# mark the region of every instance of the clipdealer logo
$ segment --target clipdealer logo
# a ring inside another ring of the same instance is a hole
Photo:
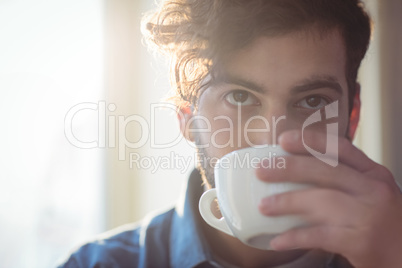
[[[100,101],[97,103],[92,103],[88,102],[76,104],[66,114],[64,122],[64,130],[65,136],[69,143],[78,148],[86,149],[101,148],[118,148],[118,159],[125,162],[127,148],[136,149],[143,147],[150,141],[151,148],[170,148],[178,144],[184,138],[179,134],[173,139],[163,143],[158,143],[155,129],[156,111],[159,109],[169,110],[176,113],[176,106],[168,103],[158,103],[150,105],[150,121],[138,114],[133,114],[128,116],[122,115],[107,114],[107,112],[113,113],[117,109],[116,105],[112,103],[107,105],[105,101]],[[79,139],[73,126],[75,117],[80,113],[86,112],[95,112],[97,115],[97,136],[90,141]],[[141,129],[141,133],[138,139],[133,141],[127,137],[126,130],[130,124],[134,124]]]
[[[127,148],[136,149],[140,148],[149,142],[150,148],[171,148],[178,144],[184,137],[180,133],[173,139],[166,142],[158,142],[156,136],[156,121],[157,117],[156,112],[159,109],[169,110],[174,113],[179,112],[176,106],[170,103],[158,103],[150,105],[150,121],[138,114],[128,116],[111,114],[107,115],[108,112],[112,113],[116,111],[116,105],[112,103],[107,105],[105,101],[100,101],[97,103],[81,103],[74,106],[65,114],[64,127],[65,136],[69,143],[78,148],[88,149],[95,148],[118,148],[118,159],[121,161],[126,161]],[[338,100],[316,111],[312,114],[303,122],[302,129],[302,139],[303,145],[310,154],[320,160],[329,165],[334,167],[338,165],[338,123],[331,119],[338,118]],[[211,136],[211,140],[204,144],[189,144],[195,147],[204,148],[211,146],[215,148],[223,148],[228,146],[240,148],[245,148],[242,144],[242,136],[249,147],[257,147],[261,145],[251,143],[248,137],[249,133],[259,133],[258,135],[271,132],[272,136],[276,139],[277,124],[278,124],[287,117],[272,118],[271,125],[268,119],[259,115],[251,117],[244,124],[244,129],[237,128],[233,127],[243,125],[241,121],[241,106],[239,106],[238,117],[234,118],[222,115],[212,119],[197,115],[192,118],[203,122],[203,128],[199,129],[192,129],[193,132],[203,133],[212,131],[212,121],[221,120],[226,120],[231,127],[217,130]],[[85,111],[97,113],[97,136],[90,141],[80,140],[75,133],[73,126],[74,119],[77,114]],[[304,132],[307,127],[315,123],[327,121],[328,120],[333,121],[326,124],[326,148],[325,153],[318,152],[306,144],[304,137]],[[126,130],[129,124],[135,124],[141,129],[139,138],[135,141],[130,140],[126,134]],[[226,144],[220,144],[215,136],[223,132],[228,132],[229,139]],[[254,120],[264,122],[265,129],[254,129],[250,128],[250,122]],[[237,145],[235,138],[235,131],[237,134]],[[235,125],[232,120],[237,120]]]

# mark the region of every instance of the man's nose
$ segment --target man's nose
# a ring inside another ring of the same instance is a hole
[[[281,134],[286,131],[291,129],[295,129],[296,125],[290,121],[287,117],[287,113],[286,109],[268,109],[267,111],[256,116],[251,117],[245,125],[244,133],[246,141],[249,146],[258,145],[268,144],[272,145],[274,144],[278,144],[278,139]]]

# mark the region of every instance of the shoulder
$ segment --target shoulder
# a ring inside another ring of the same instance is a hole
[[[59,266],[60,267],[72,268],[85,267],[128,267],[123,264],[136,262],[136,256],[138,256],[139,248],[138,240],[139,236],[140,225],[134,224],[136,225],[127,225],[101,235],[94,240],[83,245],[73,252],[64,263]]]
[[[165,256],[168,260],[168,248],[170,229],[174,209],[157,215],[149,215],[141,222],[122,226],[99,236],[96,239],[81,246],[70,255],[65,262],[57,267],[63,268],[94,267],[143,267],[142,263],[146,263],[149,255],[149,251],[158,252],[158,255]]]

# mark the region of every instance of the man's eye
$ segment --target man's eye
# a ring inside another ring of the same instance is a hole
[[[314,96],[309,96],[298,102],[297,106],[299,106],[306,109],[315,109],[317,110],[322,108],[330,103],[328,100],[322,97],[317,95],[312,95]]]
[[[225,99],[231,104],[234,105],[238,106],[240,105],[244,106],[249,105],[258,105],[259,103],[258,99],[252,94],[244,90],[235,90],[237,91],[233,91],[226,95]]]

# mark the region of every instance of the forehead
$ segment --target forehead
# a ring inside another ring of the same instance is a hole
[[[285,90],[304,80],[316,77],[332,77],[338,81],[344,90],[347,90],[346,75],[346,52],[344,43],[339,31],[335,30],[330,31],[324,34],[318,31],[311,31],[290,33],[282,36],[274,37],[267,37],[263,36],[256,39],[244,48],[229,55],[222,63],[219,78],[234,77],[245,79],[259,85],[269,91],[277,89]]]

